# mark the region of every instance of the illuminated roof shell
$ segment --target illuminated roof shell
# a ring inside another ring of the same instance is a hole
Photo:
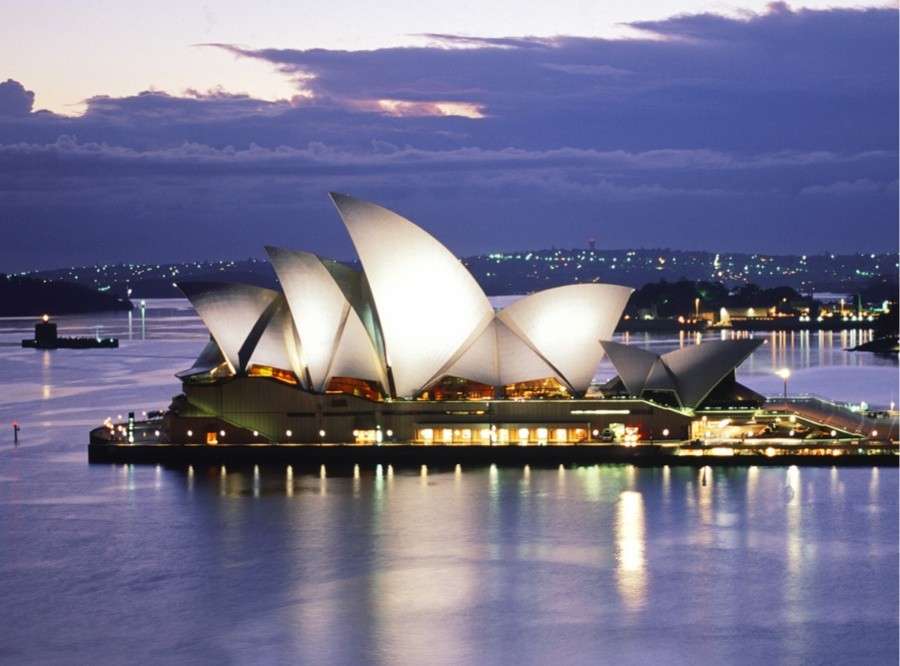
[[[314,254],[267,246],[267,252],[280,282],[300,339],[300,359],[308,374],[308,380],[313,390],[323,391],[332,376],[345,376],[376,381],[385,385],[385,376],[381,361],[369,332],[334,276],[334,269],[330,270],[322,260]]]
[[[462,263],[430,234],[403,217],[380,206],[344,195],[332,193],[331,197],[348,231],[359,256],[374,299],[384,340],[386,362],[392,374],[396,395],[413,396],[432,380],[437,372],[493,319],[493,309],[480,287]]]
[[[610,339],[633,290],[627,287],[604,284],[579,284],[558,287],[534,293],[511,304],[498,313],[498,318],[532,348],[575,393],[583,393],[587,389],[604,354],[600,341]]]
[[[267,309],[277,307],[276,302],[281,295],[276,291],[251,285],[221,282],[187,281],[177,285],[190,301],[199,316],[207,327],[233,372],[246,370],[255,341],[248,347],[247,343],[253,334],[260,335],[269,319],[260,321]]]
[[[396,397],[411,398],[448,375],[496,386],[554,377],[576,394],[586,391],[604,351],[600,341],[610,338],[632,289],[613,285],[588,284],[559,287],[528,295],[496,313],[472,275],[440,242],[405,218],[382,207],[344,195],[331,196],[359,254],[363,271],[304,252],[266,247],[283,292],[246,285],[206,282],[184,283],[183,290],[210,331],[215,343],[234,372],[245,372],[253,364],[292,370],[306,389],[323,392],[334,376],[376,381]],[[208,349],[190,374],[210,365],[212,356]]]
[[[691,345],[659,355],[643,349],[610,341],[602,343],[629,395],[640,396],[646,392],[667,391],[675,393],[682,406],[692,408],[698,407],[714,388],[763,343],[762,339],[747,338],[734,340],[716,340],[697,345]]]
[[[254,344],[247,363],[247,368],[256,365],[272,367],[292,371],[300,381],[304,384],[304,375],[300,352],[300,342],[285,297],[280,293],[266,322],[259,337]]]

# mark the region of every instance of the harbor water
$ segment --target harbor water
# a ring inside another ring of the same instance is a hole
[[[165,408],[179,386],[172,373],[189,366],[206,339],[205,329],[184,302],[151,303],[144,314],[59,318],[60,335],[118,336],[121,349],[38,351],[17,346],[33,329],[28,318],[0,321],[0,664],[228,663],[405,664],[698,664],[896,663],[898,648],[898,471],[893,468],[640,468],[624,465],[550,469],[508,468],[316,470],[313,474],[282,467],[177,469],[87,464],[87,432],[108,417]],[[739,369],[738,380],[767,395],[783,390],[777,368],[791,367],[790,391],[878,405],[897,401],[897,359],[843,351],[871,334],[855,333],[764,333],[768,341]],[[696,342],[693,336],[631,334],[629,342],[661,350]],[[18,447],[13,445],[12,421],[21,424]],[[598,380],[612,376],[611,366],[601,365]]]

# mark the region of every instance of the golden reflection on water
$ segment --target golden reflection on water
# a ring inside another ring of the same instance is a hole
[[[643,497],[639,492],[628,490],[620,493],[617,506],[615,521],[615,532],[617,557],[616,578],[619,592],[626,607],[631,610],[639,609],[643,604],[646,591],[645,550],[645,526]]]
[[[713,511],[713,469],[709,466],[704,466],[699,471],[698,497],[697,508],[702,524],[707,525],[712,524],[714,520]],[[702,530],[701,533],[705,543],[709,543],[712,539],[712,533],[708,530]]]
[[[879,468],[873,466],[871,470],[869,485],[868,489],[869,491],[869,499],[871,503],[876,503],[878,499],[879,479]]]
[[[752,464],[747,471],[746,496],[747,500],[746,505],[748,519],[753,519],[755,515],[756,501],[759,483],[759,479],[760,471],[758,466]]]
[[[478,546],[465,538],[468,523],[466,517],[479,513],[480,507],[470,505],[481,500],[475,494],[454,492],[452,502],[446,502],[442,492],[453,488],[446,476],[421,465],[417,474],[398,474],[395,487],[391,489],[389,509],[380,513],[376,541],[372,544],[380,557],[393,564],[389,567],[378,567],[371,575],[367,593],[372,631],[385,663],[469,663],[473,639],[467,611],[487,583],[474,575],[479,557]],[[441,516],[443,520],[421,520],[423,512]],[[455,468],[453,476],[461,479],[463,471]]]
[[[844,489],[843,484],[840,479],[839,471],[836,466],[832,466],[830,473],[830,493],[832,501],[841,501],[843,498],[843,491]]]
[[[385,482],[384,477],[383,468],[381,464],[376,464],[375,477],[373,486],[374,514],[377,519],[380,514],[384,498],[384,486]]]
[[[803,564],[803,540],[801,531],[802,493],[800,470],[795,464],[787,469],[784,492],[786,501],[787,521],[787,543],[788,569],[793,577],[801,573]]]
[[[595,502],[599,501],[602,496],[602,489],[600,469],[598,465],[587,467],[582,467],[578,468],[578,472],[581,477],[582,483],[582,491],[588,500]]]
[[[297,582],[297,641],[305,641],[342,623],[366,622],[372,638],[387,654],[409,650],[410,660],[433,662],[437,649],[459,664],[470,661],[482,628],[469,620],[472,606],[501,599],[524,605],[525,612],[549,616],[587,617],[601,607],[631,623],[657,611],[673,570],[664,561],[672,544],[693,549],[686,555],[694,560],[691,575],[705,576],[725,556],[730,566],[754,566],[756,581],[769,581],[766,602],[774,601],[771,613],[787,625],[810,613],[810,584],[818,573],[816,543],[825,555],[828,544],[816,540],[816,507],[828,502],[829,470],[752,467],[747,469],[668,467],[651,470],[621,465],[545,469],[527,466],[462,469],[398,469],[394,487],[385,492],[386,465],[331,469],[327,501],[316,497],[317,468],[232,467],[225,470],[230,501],[222,503],[230,525],[253,504],[247,500],[252,482],[253,497],[279,495],[285,482],[288,497],[296,480],[295,498],[284,506],[304,530],[296,532],[299,547],[284,558],[298,557]],[[347,538],[365,540],[360,568],[341,580],[309,573],[328,570]],[[894,480],[873,470],[839,471],[851,490],[874,505],[880,490]],[[214,496],[223,479],[223,467],[187,469],[188,485]],[[793,625],[790,640],[808,640],[809,628]],[[725,595],[728,586],[713,583],[699,595]],[[726,518],[739,515],[744,505],[748,524],[736,526]],[[707,609],[728,615],[730,605],[712,604]],[[489,487],[500,499],[488,507],[485,502]],[[353,529],[332,529],[352,517]],[[348,610],[352,593],[362,596],[358,605]],[[572,602],[570,590],[586,590]],[[351,489],[362,500],[347,502]],[[537,502],[521,501],[534,492]],[[573,577],[587,577],[567,588]],[[855,477],[862,486],[849,485]],[[814,486],[817,503],[811,503]]]
[[[124,485],[126,490],[133,494],[137,487],[135,475],[135,464],[125,464],[122,469],[125,480]]]

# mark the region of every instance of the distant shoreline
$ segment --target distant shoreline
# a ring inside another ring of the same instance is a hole
[[[47,281],[19,276],[0,276],[0,317],[39,317],[45,314],[56,315],[66,315],[107,312],[130,311],[134,307],[129,299],[96,290],[86,286],[67,282]]]
[[[870,329],[874,326],[869,322],[836,319],[832,318],[822,321],[801,321],[795,318],[785,318],[734,321],[730,326],[722,327],[705,325],[705,322],[695,323],[681,323],[671,318],[647,320],[633,319],[620,321],[615,330],[618,333],[643,333],[648,332],[673,333],[682,331],[690,332],[751,331],[808,331],[819,330],[832,331]],[[873,351],[871,350],[855,349],[852,351]]]
[[[870,341],[849,349],[847,351],[854,351],[869,352],[879,354],[889,354],[898,352],[898,335],[896,334],[876,338]]]

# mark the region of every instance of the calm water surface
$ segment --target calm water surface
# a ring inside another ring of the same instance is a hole
[[[153,467],[88,466],[85,451],[87,431],[108,415],[164,407],[178,387],[171,373],[188,365],[204,342],[204,330],[190,311],[151,310],[141,335],[139,316],[132,320],[132,341],[124,317],[103,319],[103,333],[124,336],[120,350],[39,352],[14,346],[30,329],[30,320],[0,321],[0,457],[0,664],[224,663],[455,664],[468,663],[752,664],[898,663],[898,472],[892,469],[774,468],[698,470],[608,466],[555,469],[359,470],[359,475],[277,468],[171,470]],[[898,382],[895,362],[844,352],[838,333],[829,342],[813,333],[804,340],[772,337],[741,371],[741,380],[766,393],[781,388],[771,369],[789,363],[801,390],[805,381],[820,394],[833,383],[838,398],[886,403]],[[63,319],[63,333],[89,334],[93,319]],[[23,423],[21,445],[13,449],[9,422]],[[647,337],[650,346],[678,346],[678,338]]]

